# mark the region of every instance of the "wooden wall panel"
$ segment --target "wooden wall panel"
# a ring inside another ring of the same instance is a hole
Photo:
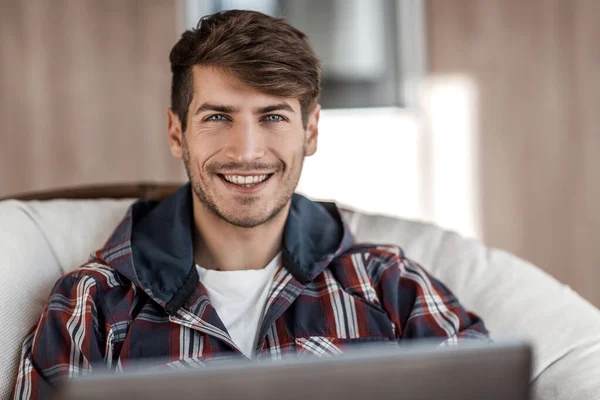
[[[69,0],[55,1],[33,0],[0,0],[0,196],[25,191],[75,185],[114,182],[182,180],[184,176],[182,166],[169,155],[166,134],[166,111],[169,99],[170,76],[168,54],[177,39],[175,2],[154,0]]]
[[[428,60],[430,75],[435,76],[465,74],[474,79],[478,94],[478,138],[479,146],[481,215],[484,240],[487,244],[505,249],[533,262],[573,288],[600,307],[600,127],[598,116],[600,95],[600,2],[593,0],[451,0],[428,0],[427,5]]]

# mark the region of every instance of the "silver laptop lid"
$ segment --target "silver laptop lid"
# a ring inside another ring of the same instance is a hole
[[[286,399],[302,400],[313,399],[402,399],[420,400],[431,399],[461,400],[480,399],[498,400],[502,399],[525,400],[529,398],[529,383],[531,367],[531,347],[528,343],[511,341],[494,343],[467,343],[454,347],[440,347],[421,342],[415,345],[380,345],[355,348],[339,356],[327,358],[309,357],[276,361],[232,361],[215,365],[207,364],[206,368],[172,371],[139,369],[125,374],[104,374],[66,381],[59,398],[66,400],[83,399],[162,399],[166,398],[223,400]]]

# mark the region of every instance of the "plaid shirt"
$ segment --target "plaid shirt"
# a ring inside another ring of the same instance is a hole
[[[25,339],[15,387],[14,398],[47,398],[60,378],[80,376],[104,369],[121,372],[141,359],[159,366],[178,368],[202,365],[215,359],[231,356],[243,357],[212,306],[205,288],[199,281],[193,258],[192,233],[193,225],[191,191],[189,183],[161,203],[139,202],[133,205],[104,247],[92,255],[89,262],[58,280],[54,287],[38,324]],[[344,347],[353,343],[439,337],[440,342],[452,344],[464,339],[488,337],[483,322],[476,316],[465,311],[447,288],[429,275],[417,264],[407,259],[397,246],[355,244],[336,206],[330,203],[316,203],[295,194],[285,228],[281,263],[274,277],[259,330],[256,352],[258,358],[280,359],[299,354],[334,355],[343,352]]]

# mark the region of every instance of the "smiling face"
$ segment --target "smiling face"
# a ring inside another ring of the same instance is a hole
[[[288,208],[290,200],[299,180],[304,157],[312,155],[316,150],[320,106],[316,105],[309,115],[304,127],[299,99],[284,98],[262,93],[245,85],[234,76],[216,68],[193,66],[194,93],[188,111],[186,132],[181,132],[181,122],[173,112],[169,110],[169,140],[172,154],[183,160],[194,192],[201,206],[207,211],[235,226],[249,228],[263,224]]]

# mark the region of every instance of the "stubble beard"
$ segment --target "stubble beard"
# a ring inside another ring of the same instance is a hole
[[[275,192],[276,203],[270,210],[266,209],[256,215],[247,216],[239,215],[235,215],[234,211],[228,213],[224,210],[220,209],[214,197],[210,195],[209,191],[204,189],[202,183],[202,178],[197,174],[193,172],[187,141],[184,137],[182,142],[184,166],[194,194],[203,205],[216,216],[234,226],[242,228],[253,228],[268,222],[280,214],[289,202],[297,186],[300,176],[302,170],[304,157],[306,153],[306,148],[304,147],[301,153],[292,161],[291,165],[299,164],[297,172],[285,177],[285,173],[289,170],[282,164],[279,170],[282,178],[280,190]],[[250,207],[259,200],[257,197],[249,196],[240,197],[240,205]],[[239,163],[238,170],[253,169],[252,166],[244,166]]]

